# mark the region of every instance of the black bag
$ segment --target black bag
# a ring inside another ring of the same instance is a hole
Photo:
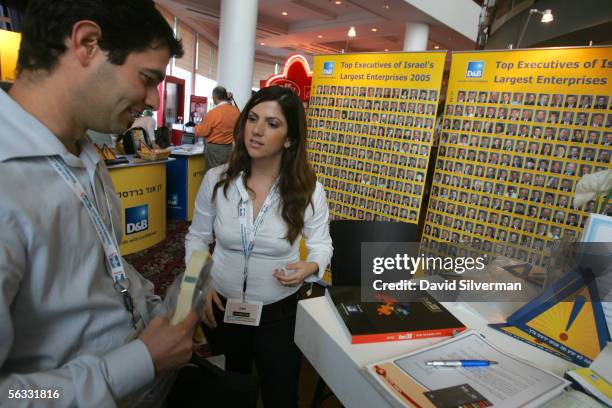
[[[155,132],[155,142],[160,148],[165,149],[170,146],[170,142],[169,131],[168,127],[163,126],[158,128]]]
[[[135,127],[128,130],[120,136],[118,141],[122,141],[124,149],[125,154],[131,155],[132,154],[136,154],[139,146],[135,141],[134,134],[138,132],[142,132],[142,136],[145,144],[150,147],[150,140],[148,136],[147,132],[144,128],[140,127]]]
[[[207,360],[194,354],[191,360],[192,365],[182,368],[166,400],[167,408],[214,407],[237,407],[254,408],[257,404],[259,389],[257,377],[250,375],[224,371]]]

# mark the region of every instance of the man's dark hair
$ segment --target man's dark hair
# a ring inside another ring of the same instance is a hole
[[[224,101],[228,100],[228,94],[226,89],[222,86],[217,86],[212,90],[212,95],[219,100]]]
[[[71,35],[74,23],[87,19],[94,22],[101,28],[102,36],[99,45],[102,50],[108,52],[108,60],[115,65],[123,64],[128,55],[133,52],[143,51],[149,48],[167,48],[172,56],[180,57],[184,54],[181,42],[175,38],[171,28],[157,9],[151,0],[30,0],[22,26],[22,37],[17,66],[19,74],[25,70],[45,70],[51,72],[56,67],[59,58],[67,49],[64,42]]]

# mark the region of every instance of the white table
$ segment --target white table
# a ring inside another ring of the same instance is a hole
[[[389,407],[388,403],[363,376],[360,369],[367,364],[419,349],[443,340],[437,339],[412,340],[352,345],[345,330],[324,296],[300,301],[298,305],[295,335],[295,342],[306,357],[343,405],[349,408],[358,407],[370,408],[375,407]],[[509,305],[498,304],[490,305],[485,304],[443,303],[447,308],[469,328],[474,329],[485,335],[490,342],[501,349],[560,375],[569,369],[578,368],[573,364],[488,327],[488,322],[502,322]]]

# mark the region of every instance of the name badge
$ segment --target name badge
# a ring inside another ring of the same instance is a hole
[[[260,301],[248,301],[242,302],[241,299],[228,299],[225,307],[224,322],[226,323],[247,325],[254,326],[259,326],[261,315],[263,307],[263,303]]]

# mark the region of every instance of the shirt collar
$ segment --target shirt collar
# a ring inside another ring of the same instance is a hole
[[[61,142],[46,126],[24,109],[4,91],[0,90],[0,104],[3,108],[0,112],[0,142],[2,146],[0,153],[0,163],[8,160],[57,155],[61,156],[69,166],[85,167],[84,163],[76,156],[69,152]],[[90,154],[94,153],[97,158],[96,163],[99,158],[93,146],[86,137],[78,142],[83,154],[87,154],[91,159],[95,158]]]
[[[244,171],[241,171],[240,175],[236,178],[234,182],[238,191],[240,195],[241,200],[246,202],[250,200],[251,198],[248,192],[245,181],[244,175]],[[279,193],[277,188],[272,198],[271,202],[276,201],[279,197]],[[279,184],[279,179],[278,177],[272,187],[272,189]]]
[[[248,201],[250,198],[246,185],[244,177],[244,172],[241,172],[239,177],[235,179],[235,184],[238,191],[240,195],[241,201]]]
[[[226,101],[222,101],[220,102],[214,106],[211,110],[226,104],[229,102]]]

